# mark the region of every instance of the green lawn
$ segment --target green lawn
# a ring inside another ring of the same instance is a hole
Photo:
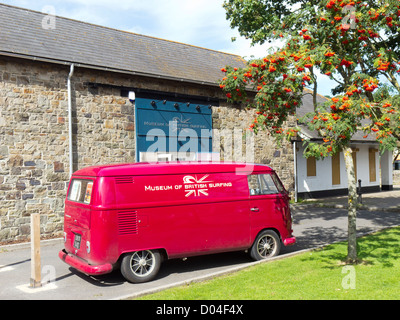
[[[208,281],[176,288],[143,297],[141,299],[155,300],[159,299],[170,300],[230,300],[307,299],[315,300],[320,299],[400,299],[400,228],[393,228],[359,239],[359,257],[363,261],[351,268],[343,263],[347,253],[347,243],[334,244],[321,249],[281,260],[261,264],[233,274]],[[350,285],[355,285],[355,289],[349,288]]]

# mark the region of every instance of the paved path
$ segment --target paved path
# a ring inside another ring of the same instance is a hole
[[[394,190],[375,193],[368,193],[362,195],[362,203],[360,209],[371,211],[400,211],[400,186],[395,186]],[[323,198],[315,200],[309,200],[302,203],[296,204],[297,207],[309,206],[324,207],[347,208],[347,204],[348,200],[347,196],[341,196],[339,197]]]

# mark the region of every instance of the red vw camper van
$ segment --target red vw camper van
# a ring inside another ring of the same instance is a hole
[[[249,250],[251,257],[257,260],[265,259],[279,254],[281,244],[286,246],[294,244],[296,240],[292,235],[292,222],[287,193],[275,172],[267,166],[232,163],[170,163],[158,164],[139,163],[91,167],[77,171],[71,179],[65,204],[64,250],[60,251],[59,257],[69,265],[89,275],[98,275],[110,272],[119,265],[122,275],[129,281],[135,283],[152,280],[157,274],[162,260],[231,251]]]

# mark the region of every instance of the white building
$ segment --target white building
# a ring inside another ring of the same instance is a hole
[[[314,198],[347,194],[348,190],[347,176],[343,152],[331,157],[320,160],[313,158],[306,159],[303,154],[305,150],[301,141],[294,142],[295,164],[295,191],[299,198]],[[373,137],[363,138],[363,133],[361,132],[354,135],[352,140],[351,147],[353,150],[353,160],[355,164],[355,171],[357,181],[361,180],[362,192],[378,192],[381,190],[393,190],[393,176],[392,153],[388,151],[383,154],[379,154],[379,144]],[[298,112],[298,116],[302,116],[312,111],[311,96],[307,95],[304,98],[303,105]],[[301,133],[304,137],[313,141],[318,141],[322,140],[316,132],[312,132],[304,127]],[[319,102],[323,102],[324,97],[318,96]]]

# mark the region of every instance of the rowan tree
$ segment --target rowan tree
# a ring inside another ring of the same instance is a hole
[[[344,152],[349,190],[349,211],[348,262],[357,261],[356,221],[357,203],[356,181],[350,141],[357,131],[364,130],[364,137],[374,137],[380,144],[381,151],[394,149],[400,137],[400,88],[398,75],[400,71],[400,0],[357,1],[345,0],[303,1],[247,0],[227,0],[223,3],[232,27],[237,27],[241,35],[251,39],[254,44],[280,40],[283,46],[263,58],[249,61],[244,69],[227,66],[221,70],[226,74],[220,84],[230,102],[238,102],[255,109],[257,115],[250,127],[253,131],[266,130],[279,141],[286,139],[290,140],[297,135],[299,128],[285,128],[285,123],[301,104],[303,95],[312,92],[315,111],[298,122],[319,133],[322,143],[306,141],[305,157],[314,156],[318,159],[328,157],[340,152]],[[317,104],[318,83],[321,77],[327,77],[338,84],[332,91],[333,98],[321,105]]]

